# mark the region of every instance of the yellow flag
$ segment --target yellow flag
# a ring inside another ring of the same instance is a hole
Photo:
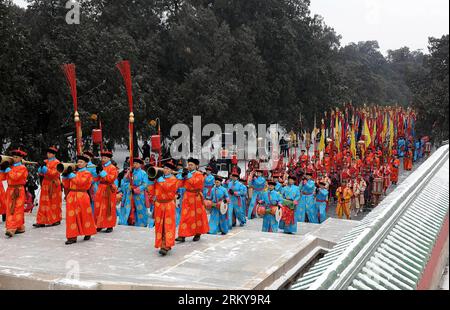
[[[318,148],[321,153],[325,148],[325,129],[322,128],[321,133],[321,140],[320,138],[319,148]]]
[[[388,130],[387,125],[388,127],[388,119],[387,114],[385,114],[383,127],[382,136],[383,144],[385,141]]]
[[[366,149],[370,146],[372,139],[371,141],[370,131],[368,127],[367,120],[368,119],[365,119],[364,124],[364,129],[365,143]]]
[[[356,157],[356,142],[354,126],[352,126],[351,135],[351,150],[353,157],[354,160]]]
[[[338,150],[339,152],[340,150],[340,139],[339,124],[338,115],[336,115],[335,130],[335,144]]]
[[[371,141],[375,141],[377,132],[377,125],[375,120],[374,122],[373,126],[374,125],[372,134],[371,139]]]
[[[390,155],[392,155],[392,151],[394,143],[394,126],[392,118],[390,118],[390,125],[389,136],[390,134],[389,149]]]

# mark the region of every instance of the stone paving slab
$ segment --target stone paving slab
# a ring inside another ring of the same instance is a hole
[[[330,220],[321,225],[303,223],[299,225],[299,234],[294,236],[281,234],[261,233],[261,219],[251,220],[245,228],[235,228],[226,236],[203,235],[200,242],[195,243],[189,238],[186,243],[176,245],[173,251],[166,257],[160,257],[153,247],[154,237],[153,229],[122,226],[117,227],[112,234],[99,233],[87,242],[78,237],[78,243],[70,246],[65,245],[65,225],[42,229],[31,228],[35,215],[26,215],[27,232],[8,240],[0,234],[0,288],[57,289],[77,288],[82,289],[252,289],[263,283],[271,283],[299,259],[299,254],[308,253],[318,246],[319,235],[323,246],[330,247],[344,234],[350,230],[357,222]],[[4,224],[0,224],[0,230],[4,229]]]

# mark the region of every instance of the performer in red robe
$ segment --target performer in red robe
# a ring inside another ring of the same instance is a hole
[[[91,236],[96,234],[96,228],[88,193],[92,183],[92,174],[86,169],[90,158],[82,155],[78,157],[77,165],[78,169],[75,173],[70,166],[62,175],[63,179],[63,184],[66,190],[66,235],[67,239],[66,244],[69,245],[77,242],[77,237],[85,235],[84,240],[86,241],[91,239]]]
[[[4,181],[6,180],[6,176],[3,170],[2,171],[0,167],[0,214],[2,217],[2,221],[5,222],[6,220],[6,206],[5,202],[6,196],[4,189],[3,182]]]
[[[155,228],[155,247],[160,249],[159,253],[163,256],[167,255],[167,254],[175,244],[176,224],[176,201],[177,191],[182,181],[177,179],[172,173],[176,173],[176,164],[172,161],[168,161],[164,163],[163,175],[155,180],[152,186],[152,191],[155,198],[154,210]]]
[[[101,164],[96,169],[99,183],[97,191],[95,195],[95,216],[97,231],[98,232],[106,228],[106,233],[111,233],[116,225],[117,220],[116,211],[116,197],[117,189],[115,182],[118,176],[118,172],[116,167],[111,162],[113,155],[111,151],[103,151],[101,154]]]
[[[19,149],[11,151],[11,155],[13,156],[13,163],[12,165],[8,162],[3,163],[0,170],[4,171],[8,186],[6,193],[5,206],[6,204],[6,236],[10,238],[17,234],[25,233],[24,216],[24,207],[26,198],[25,191],[25,185],[27,181],[28,174],[28,170],[22,163],[23,158],[28,155],[27,153]]]
[[[188,161],[188,170],[182,173],[183,180],[182,185],[186,190],[183,198],[181,219],[178,232],[178,237],[176,241],[181,242],[185,242],[185,238],[188,237],[194,236],[193,242],[200,241],[201,234],[207,234],[209,231],[209,226],[206,211],[203,202],[204,198],[202,193],[204,182],[204,178],[203,173],[197,171],[199,163],[197,159],[190,158]]]
[[[392,184],[397,185],[399,176],[399,170],[400,164],[401,164],[396,152],[394,153],[393,151],[393,157],[391,160],[390,166],[391,172],[391,180]]]
[[[55,146],[52,146],[47,149],[47,160],[41,163],[38,172],[43,178],[41,185],[41,191],[39,203],[39,208],[36,219],[36,223],[32,225],[37,228],[45,227],[46,225],[53,226],[60,225],[62,217],[62,191],[60,178],[60,174],[57,170],[57,165],[61,162],[56,157],[58,150]]]
[[[413,152],[410,147],[408,149],[405,154],[405,156],[403,160],[404,162],[404,170],[406,171],[410,171],[412,170],[413,162]]]

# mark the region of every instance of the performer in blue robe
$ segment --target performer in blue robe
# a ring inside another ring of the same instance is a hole
[[[92,180],[91,187],[88,192],[91,200],[91,206],[93,214],[95,214],[94,200],[96,193],[98,189],[99,182],[98,179],[98,175],[96,171],[96,167],[97,166],[92,163],[92,159],[94,158],[94,154],[90,151],[86,151],[82,154],[89,158],[89,160],[88,164],[86,168],[90,172],[92,176]]]
[[[176,207],[176,225],[178,228],[181,219],[181,215],[183,199],[186,189],[183,187],[179,187],[177,190],[177,198],[178,196]],[[181,161],[180,161],[177,167],[178,171],[178,173],[175,177],[179,180],[183,180],[184,179],[182,176],[183,170],[183,166]]]
[[[399,158],[403,158],[405,156],[406,150],[406,142],[404,138],[402,137],[401,136],[398,140],[398,154]]]
[[[204,198],[209,200],[211,199],[206,197],[210,197],[213,186],[214,188],[215,183],[215,179],[213,175],[212,174],[212,169],[209,165],[206,169],[206,174],[204,182],[203,194]]]
[[[305,222],[306,218],[306,214],[310,223],[319,223],[318,218],[318,212],[316,208],[314,195],[316,187],[315,188],[315,183],[312,179],[312,172],[308,170],[302,183],[301,194],[300,200],[297,213],[297,222]]]
[[[150,215],[148,221],[148,227],[150,228],[154,228],[155,224],[154,215],[153,217],[154,209],[154,201],[149,200],[149,211]],[[153,180],[148,180],[148,182],[147,186],[150,186],[155,184],[155,181]],[[148,190],[146,194],[148,195]]]
[[[209,225],[210,229],[209,234],[216,234],[220,233],[225,236],[228,233],[229,229],[228,217],[228,213],[223,215],[219,210],[220,202],[225,201],[228,203],[230,202],[230,197],[229,199],[228,191],[222,184],[223,179],[219,175],[215,179],[215,185],[212,189],[210,198],[216,206],[211,209],[209,220]]]
[[[316,209],[319,210],[320,218],[320,223],[324,223],[326,221],[327,217],[326,211],[328,202],[329,191],[326,188],[326,184],[323,182],[319,182],[319,188],[317,192],[316,197],[315,203],[316,205]],[[360,198],[355,198],[358,199]]]
[[[119,219],[118,222],[119,225],[128,225],[128,219],[130,215],[131,209],[130,196],[131,198],[131,191],[130,186],[129,179],[124,177],[121,182],[121,185],[118,192],[122,193],[122,198],[118,212]]]
[[[289,214],[283,214],[283,218],[280,220],[279,227],[281,229],[287,234],[292,234],[297,232],[297,222],[295,212],[298,206],[300,199],[300,188],[297,186],[295,184],[297,180],[296,176],[290,175],[288,181],[288,185],[283,188],[281,192],[282,198],[288,201],[294,206],[294,210],[288,210]],[[285,213],[285,209],[287,211],[288,206],[284,206],[283,213]],[[288,220],[290,223],[286,223],[284,219]]]
[[[246,221],[245,212],[245,206],[242,197],[245,193],[244,185],[238,181],[240,175],[236,172],[231,174],[231,179],[228,184],[228,189],[230,196],[230,202],[228,210],[228,221],[230,229],[236,225],[233,221],[233,217],[239,221],[241,227],[245,225]]]
[[[248,219],[254,219],[256,216],[256,211],[254,210],[258,201],[262,200],[262,198],[265,188],[266,184],[266,180],[262,175],[262,170],[256,170],[254,179],[250,181],[249,187],[253,187],[253,192],[252,197],[249,204],[247,215]]]
[[[132,188],[134,205],[135,209],[135,226],[142,227],[147,227],[149,223],[149,219],[148,212],[146,205],[145,196],[145,192],[148,186],[148,182],[149,182],[147,173],[140,167],[145,163],[139,158],[135,158],[134,163]]]
[[[415,162],[420,159],[420,151],[422,147],[421,145],[421,141],[419,140],[417,140],[415,144],[414,157],[414,162]]]
[[[244,217],[246,217],[246,211],[248,203],[247,198],[248,194],[248,190],[246,185],[245,184],[245,180],[240,179],[242,180],[240,180],[242,187],[242,191],[241,189],[242,196],[241,194],[242,207],[243,205],[242,209],[244,214]],[[227,185],[226,187],[228,187]]]
[[[282,197],[280,193],[275,190],[276,183],[270,180],[269,185],[269,190],[262,195],[262,199],[263,203],[266,208],[266,213],[263,218],[262,231],[265,232],[269,232],[274,233],[278,232],[278,223],[275,217],[271,212],[273,207],[281,207]]]
[[[283,189],[283,185],[278,181],[276,183],[275,190],[281,194]]]

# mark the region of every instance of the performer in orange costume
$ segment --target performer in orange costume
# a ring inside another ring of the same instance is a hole
[[[2,217],[2,221],[5,222],[6,220],[6,207],[5,200],[6,198],[4,189],[3,185],[3,181],[6,180],[6,176],[3,170],[2,171],[0,167],[0,214]]]
[[[6,235],[10,238],[17,234],[25,233],[24,218],[25,190],[25,185],[27,181],[28,174],[28,170],[22,163],[23,158],[28,155],[27,153],[19,149],[11,151],[11,155],[13,156],[13,163],[11,167],[9,162],[5,162],[0,169],[4,171],[8,186],[6,193],[5,206],[6,204]]]
[[[104,151],[101,154],[101,164],[97,166],[96,170],[98,177],[99,185],[94,199],[95,205],[95,216],[97,231],[98,232],[106,228],[106,233],[111,233],[116,225],[117,220],[116,211],[116,197],[117,189],[115,182],[118,176],[118,172],[116,167],[111,162],[112,156],[113,158],[112,152]]]
[[[88,193],[92,183],[92,174],[86,169],[90,158],[80,155],[82,156],[78,156],[77,166],[78,168],[75,174],[70,166],[67,171],[62,174],[64,186],[67,194],[66,199],[66,235],[67,239],[66,244],[69,245],[77,242],[77,237],[85,235],[84,240],[90,240],[92,235],[96,234],[96,228],[94,219],[92,214],[92,210]]]
[[[405,154],[404,161],[404,170],[406,171],[410,171],[412,170],[413,162],[413,152],[411,148],[408,148],[408,149]]]
[[[188,161],[188,171],[182,172],[182,185],[186,190],[183,198],[181,219],[178,232],[178,237],[176,241],[181,242],[185,242],[185,238],[188,237],[194,236],[193,242],[200,241],[201,234],[207,234],[209,231],[209,226],[206,211],[203,202],[203,197],[202,193],[204,182],[204,177],[201,172],[197,171],[199,163],[197,159],[190,158]]]
[[[55,158],[58,150],[55,146],[52,146],[47,149],[47,157],[48,159],[41,163],[38,172],[43,178],[41,186],[41,192],[39,204],[39,208],[36,219],[36,223],[32,225],[38,228],[45,227],[45,225],[55,226],[60,225],[62,217],[62,191],[60,178],[60,174],[55,167],[61,162]]]
[[[154,185],[151,185],[153,194],[155,198],[154,210],[155,228],[155,248],[160,248],[159,253],[163,256],[167,255],[167,254],[175,244],[176,224],[176,201],[177,191],[180,186],[181,180],[179,180],[172,174],[176,172],[176,167],[175,163],[171,161],[168,161],[164,163],[163,175],[158,178],[154,181]]]
[[[400,164],[401,164],[396,152],[394,153],[393,151],[393,157],[391,160],[390,168],[391,170],[391,180],[392,184],[397,185],[399,176],[399,170]]]
[[[336,194],[338,201],[336,212],[338,216],[339,219],[342,219],[343,215],[344,214],[345,214],[347,219],[351,219],[350,211],[351,205],[351,199],[353,195],[353,193],[351,189],[347,186],[347,180],[344,179],[341,186],[337,189]]]

